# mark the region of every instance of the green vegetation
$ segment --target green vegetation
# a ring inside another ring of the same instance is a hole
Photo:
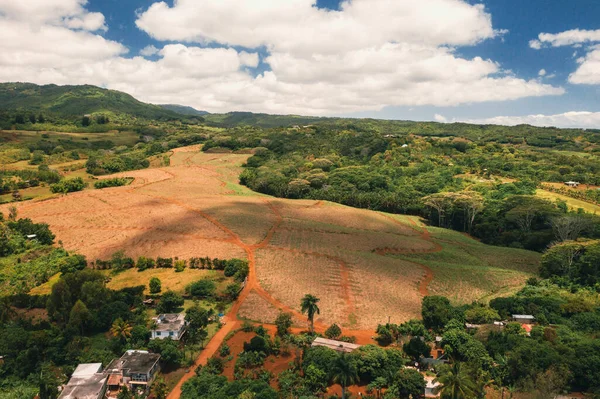
[[[122,186],[130,184],[133,180],[132,178],[113,178],[109,179],[106,179],[100,180],[94,183],[94,188],[99,189],[111,187],[115,187]]]

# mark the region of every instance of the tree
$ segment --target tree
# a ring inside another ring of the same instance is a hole
[[[431,350],[430,346],[423,340],[419,337],[413,337],[411,340],[403,345],[403,349],[406,354],[413,360],[418,361],[422,357],[429,357]]]
[[[420,398],[424,396],[426,384],[424,378],[417,370],[413,369],[403,368],[395,375],[389,389],[393,396],[401,399]]]
[[[186,287],[186,291],[191,295],[197,298],[206,298],[212,296],[216,291],[216,285],[213,280],[207,279],[203,279],[192,283]]]
[[[44,115],[40,113],[38,117],[38,122],[41,123],[45,123],[46,120],[45,119]]]
[[[196,301],[193,306],[186,311],[185,319],[188,324],[187,340],[191,343],[202,343],[208,334],[205,328],[208,326],[210,318],[213,314],[213,309],[208,310],[201,307]]]
[[[325,336],[330,339],[336,339],[340,337],[342,333],[341,329],[338,325],[334,323],[325,331]]]
[[[86,328],[92,317],[87,307],[81,300],[77,300],[71,310],[69,318],[69,326],[76,329],[83,335]]]
[[[484,208],[484,201],[483,197],[479,193],[472,191],[465,191],[460,193],[456,199],[455,204],[463,209],[466,223],[467,225],[466,231],[471,232],[475,218]]]
[[[275,321],[275,324],[277,328],[277,335],[281,336],[285,336],[289,333],[289,329],[292,325],[293,323],[292,318],[292,314],[288,313],[280,312]]]
[[[441,384],[439,390],[442,399],[476,399],[476,385],[468,371],[462,363],[456,362],[452,366],[443,368],[438,377],[435,381]]]
[[[427,206],[436,210],[438,214],[438,226],[442,227],[446,211],[451,207],[452,201],[448,194],[450,193],[436,193],[423,198],[423,204]]]
[[[332,377],[333,381],[340,384],[342,388],[342,399],[345,399],[345,391],[348,385],[352,385],[358,381],[358,372],[356,364],[347,354],[342,352],[338,357],[332,367]]]
[[[112,336],[118,339],[122,342],[126,341],[127,339],[131,337],[131,333],[132,329],[131,325],[127,322],[120,318],[119,318],[114,321],[111,327],[110,332]]]
[[[86,115],[87,116],[83,116],[81,122],[83,127],[87,127],[90,126],[91,122],[91,118],[90,117]]]
[[[9,209],[9,214],[8,219],[11,221],[16,221],[17,219],[18,211],[16,207],[14,206],[10,206]]]
[[[441,296],[427,296],[423,298],[422,305],[422,315],[424,327],[439,331],[444,328],[444,327],[452,317],[452,313],[453,309],[448,298]]]
[[[320,300],[319,298],[310,294],[306,294],[302,299],[301,304],[301,310],[302,314],[307,314],[307,318],[310,324],[311,331],[314,331],[314,318],[315,314],[320,314],[320,310],[317,304]]]
[[[155,399],[166,399],[168,392],[168,388],[163,378],[159,378],[153,383],[152,390]]]
[[[555,245],[546,251],[542,257],[540,271],[540,276],[547,278],[553,276],[565,276],[570,278],[574,277],[574,271],[576,262],[581,254],[584,252],[584,246],[580,243],[573,241],[567,241]]]
[[[556,239],[562,242],[576,240],[578,239],[582,231],[590,225],[590,221],[586,216],[575,214],[569,214],[551,218],[550,221]]]
[[[117,396],[117,399],[134,399],[134,397],[133,395],[125,385],[123,386],[122,386]]]
[[[381,394],[383,389],[387,387],[388,387],[388,383],[385,377],[378,377],[368,385],[369,392],[373,390],[375,390],[376,391],[377,399],[381,398]]]
[[[156,294],[161,292],[162,286],[161,281],[160,279],[156,277],[152,277],[149,282],[149,289],[151,294]]]
[[[183,298],[178,294],[173,291],[169,290],[163,294],[159,303],[157,306],[157,311],[160,313],[171,313],[184,304]]]

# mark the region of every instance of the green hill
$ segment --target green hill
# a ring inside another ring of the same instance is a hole
[[[140,118],[158,120],[180,119],[182,115],[170,110],[165,109],[159,106],[140,102],[130,95],[117,91],[104,89],[89,85],[76,86],[38,85],[27,83],[0,83],[0,110],[7,111],[36,112],[42,112],[65,118],[74,117],[79,117],[86,114],[105,113],[120,115],[128,115]]]
[[[192,107],[175,104],[159,104],[160,107],[164,109],[179,113],[179,114],[191,116],[204,116],[210,113],[204,111],[198,110]]]

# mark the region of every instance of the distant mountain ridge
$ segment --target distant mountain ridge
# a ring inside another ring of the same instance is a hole
[[[139,118],[161,120],[180,119],[182,114],[151,104],[144,103],[125,93],[118,91],[105,89],[90,85],[67,86],[49,85],[39,85],[28,83],[0,83],[0,110],[30,112],[44,112],[63,117],[79,117],[86,114],[105,113],[120,115],[124,114]]]
[[[184,115],[195,116],[203,116],[209,114],[209,112],[195,109],[195,108],[188,106],[181,105],[175,104],[159,104],[159,107],[168,110]]]

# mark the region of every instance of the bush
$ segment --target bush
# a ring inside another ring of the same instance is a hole
[[[112,179],[108,179],[100,180],[94,183],[94,187],[97,189],[101,189],[111,187],[125,186],[132,180],[125,178],[110,178]]]
[[[219,352],[220,356],[224,358],[225,357],[229,356],[230,352],[230,348],[225,342],[221,347]]]
[[[84,179],[77,177],[79,178],[69,179],[63,180],[57,183],[50,186],[51,193],[64,193],[80,191],[84,189],[88,185],[82,180]]]
[[[336,339],[342,334],[342,330],[341,329],[338,325],[334,323],[325,331],[325,336],[330,339]]]
[[[238,283],[231,283],[226,287],[225,292],[228,298],[229,298],[233,301],[235,301],[238,297],[242,289],[240,284]]]
[[[136,263],[136,267],[137,267],[139,271],[144,271],[142,270],[150,269],[155,267],[155,262],[153,259],[140,256],[142,257],[139,257]]]
[[[206,298],[214,295],[216,291],[216,284],[211,280],[207,279],[203,279],[193,283],[186,287],[186,292],[190,295],[197,298]]]
[[[151,294],[155,294],[160,293],[160,292],[162,288],[160,279],[156,277],[152,277],[149,282],[149,289]]]

